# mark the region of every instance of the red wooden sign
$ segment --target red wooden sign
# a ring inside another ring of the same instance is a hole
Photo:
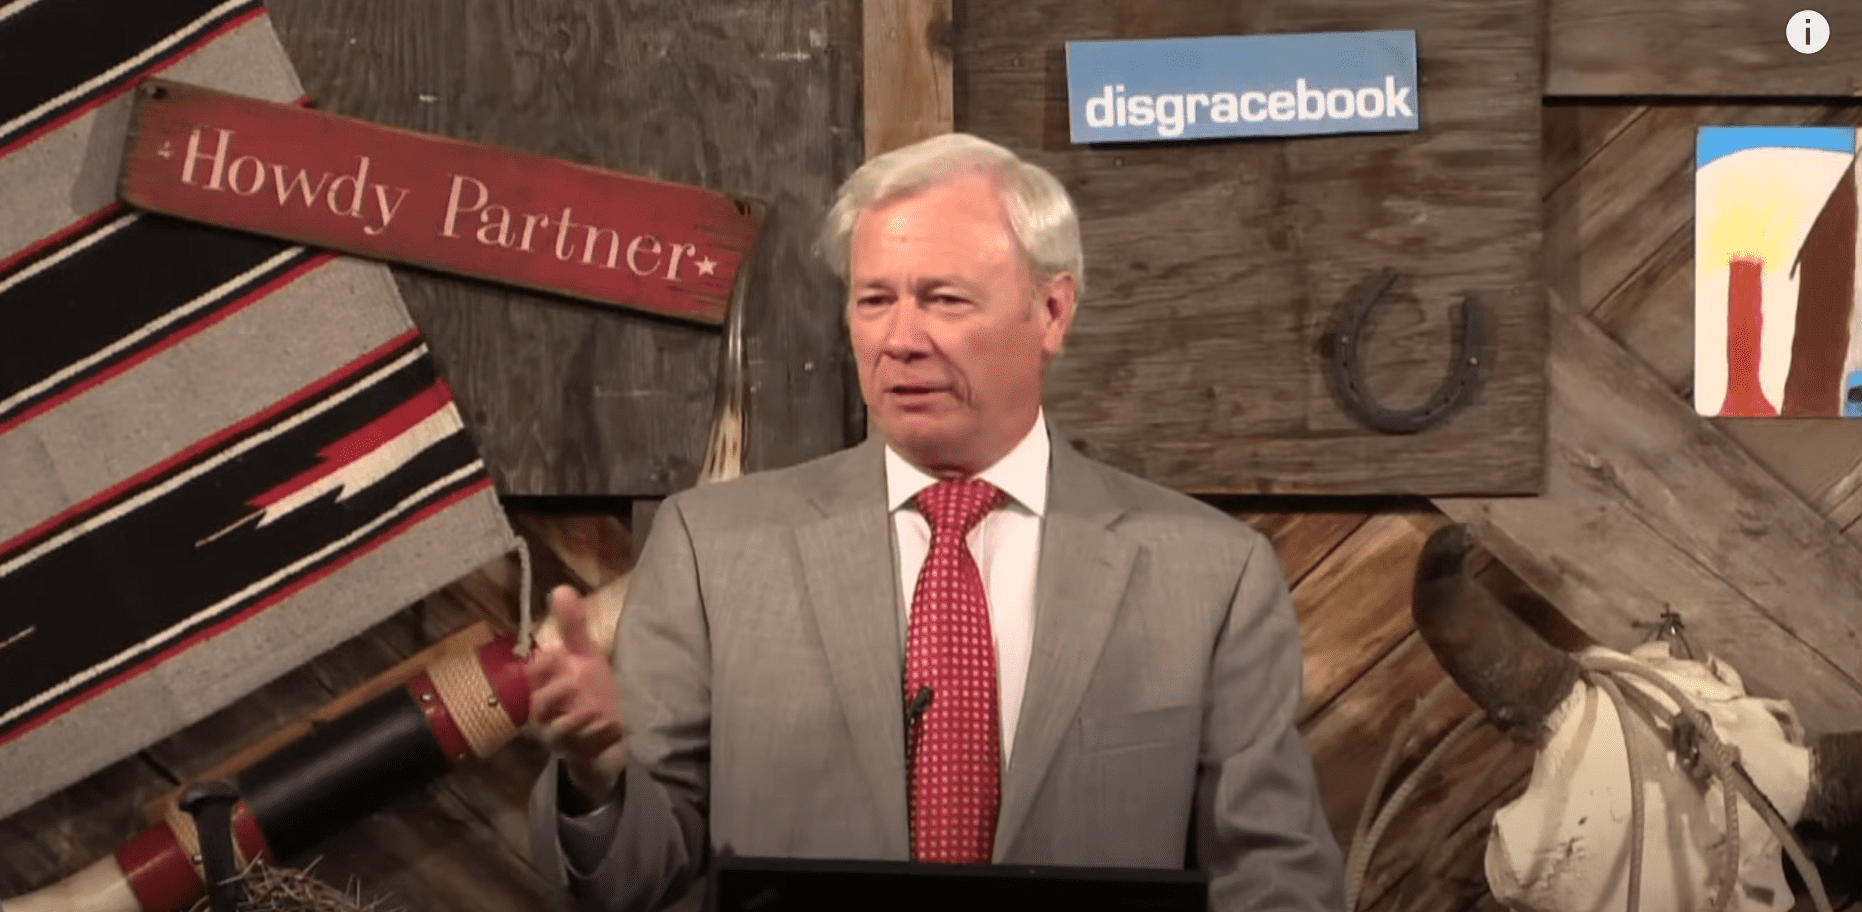
[[[165,80],[148,80],[138,91],[119,189],[123,201],[140,208],[366,256],[519,285],[714,325],[721,323],[733,282],[758,230],[752,204],[706,189],[636,177],[555,159],[391,128],[308,109],[247,98]]]

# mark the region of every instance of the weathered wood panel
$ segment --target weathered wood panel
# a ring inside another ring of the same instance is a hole
[[[1553,472],[1547,495],[1530,504],[1492,503],[1477,509],[1442,501],[1448,513],[1472,516],[1493,508],[1512,515],[1505,523],[1530,541],[1500,557],[1606,642],[1633,642],[1626,621],[1646,618],[1668,604],[1695,618],[1702,634],[1756,653],[1733,663],[1803,706],[1811,689],[1834,720],[1853,719],[1862,708],[1854,692],[1855,655],[1825,653],[1835,663],[1803,654],[1807,643],[1831,650],[1853,649],[1856,620],[1839,606],[1855,604],[1849,548],[1805,501],[1843,518],[1841,505],[1854,490],[1862,427],[1846,421],[1701,421],[1686,403],[1692,372],[1692,164],[1696,126],[1712,123],[1856,123],[1855,107],[1801,104],[1764,106],[1552,106],[1547,112],[1547,259],[1556,301],[1570,301],[1574,314],[1554,315]],[[1597,330],[1607,331],[1635,354],[1613,344]],[[1528,532],[1540,518],[1557,525]]]
[[[1623,374],[1605,370],[1587,388],[1586,406],[1601,405],[1599,415],[1577,408],[1562,413],[1556,399],[1565,380],[1554,348],[1554,485],[1546,497],[1512,506],[1538,506],[1563,524],[1508,559],[1520,565],[1541,590],[1568,608],[1567,586],[1586,590],[1618,614],[1579,610],[1579,619],[1612,645],[1628,646],[1646,633],[1629,625],[1668,604],[1694,617],[1696,630],[1779,599],[1773,574],[1752,574],[1734,554],[1757,546],[1738,534],[1713,544],[1686,541],[1674,519],[1651,523],[1644,514],[1678,499],[1705,507],[1720,489],[1769,484],[1767,491],[1726,506],[1741,529],[1762,530],[1769,519],[1767,504],[1813,496],[1823,487],[1826,501],[1856,501],[1854,474],[1842,475],[1855,461],[1854,426],[1843,422],[1702,422],[1685,405],[1692,369],[1692,160],[1694,127],[1703,123],[1847,123],[1851,110],[1817,105],[1692,107],[1615,105],[1554,105],[1547,109],[1545,175],[1548,277],[1565,296],[1626,347],[1621,366],[1669,394],[1623,392]],[[1513,764],[1483,787],[1485,806],[1456,829],[1440,872],[1427,860],[1408,875],[1417,889],[1389,888],[1400,868],[1375,866],[1366,891],[1377,908],[1460,909],[1469,895],[1484,899],[1481,830],[1505,795],[1518,791],[1529,753],[1499,742],[1469,769]],[[1645,445],[1632,457],[1614,448],[1602,457],[1589,436],[1618,437],[1630,427],[1667,441],[1689,426],[1720,428],[1733,463],[1714,462],[1707,481],[1673,466],[1688,463],[1693,447]],[[1799,666],[1802,641],[1762,616],[1718,637],[1793,641],[1791,656],[1735,660],[1742,668],[1759,661],[1766,673],[1747,677],[1803,704]],[[1662,494],[1640,483],[1575,499],[1558,483],[1575,447],[1603,475],[1620,461],[1665,478]],[[1434,828],[1407,823],[1394,837],[1387,865],[1423,855],[1403,848]],[[1335,706],[1379,705],[1370,688],[1375,670],[1341,695]],[[1836,717],[1862,710],[1852,690],[1838,686],[1830,701]],[[1327,789],[1349,788],[1353,766],[1321,767]],[[1673,426],[1649,428],[1640,408],[1673,411]],[[1828,548],[1829,526],[1797,537],[1812,552]],[[1805,675],[1829,685],[1830,664],[1813,658]],[[1608,405],[1619,394],[1639,404],[1626,415]],[[1444,807],[1424,801],[1417,815],[1440,816]],[[1624,567],[1599,567],[1594,558],[1606,552]],[[1590,541],[1609,525],[1623,528],[1620,536]],[[1688,576],[1705,577],[1713,584],[1671,585]],[[1708,589],[1708,617],[1698,616],[1701,593]],[[1382,705],[1395,708],[1406,695],[1382,697]],[[1448,781],[1466,789],[1471,777],[1457,774]],[[1805,612],[1842,615],[1827,604]],[[1536,520],[1517,517],[1516,527],[1529,530]],[[1692,547],[1694,564],[1675,555]],[[1585,323],[1571,330],[1596,335]],[[1783,508],[1801,521],[1803,511]],[[1626,579],[1647,588],[1626,588]]]
[[[155,766],[138,757],[129,757],[0,821],[0,900],[45,886],[87,865],[141,829],[139,805],[169,787],[169,780],[162,778]]]
[[[1852,96],[1862,94],[1862,7],[1847,3],[1808,4],[1793,0],[1555,0],[1549,5],[1546,94],[1556,96]],[[1800,54],[1786,41],[1785,30],[1793,14],[1807,8],[1818,10],[1832,29],[1828,45],[1815,55]]]
[[[314,101],[327,110],[372,121],[688,183],[761,200],[769,208],[746,276],[751,468],[785,466],[847,444],[845,358],[836,285],[810,251],[819,220],[838,181],[858,162],[859,9],[837,2],[664,4],[641,0],[499,0],[490,3],[461,0],[275,0],[270,5],[280,36]],[[691,485],[701,465],[714,395],[719,335],[716,331],[403,268],[395,273],[412,315],[428,337],[503,494],[665,494]]]
[[[1434,510],[1417,517],[1390,512],[1373,516],[1294,588],[1292,593],[1300,620],[1305,691],[1304,719],[1320,713],[1414,629],[1410,613],[1413,567],[1430,530],[1445,522]]]
[[[1721,486],[1771,485],[1729,508],[1750,530],[1768,525],[1770,503],[1822,493],[1836,522],[1798,537],[1798,546],[1815,553],[1833,547],[1831,527],[1851,525],[1862,512],[1862,485],[1854,472],[1843,474],[1861,449],[1847,442],[1854,424],[1842,422],[1701,422],[1684,403],[1691,375],[1692,142],[1694,125],[1712,122],[1848,122],[1853,110],[1821,105],[1692,107],[1617,105],[1555,105],[1547,109],[1545,189],[1549,278],[1640,359],[1618,350],[1659,391],[1649,396],[1675,413],[1675,427],[1717,427],[1736,464],[1714,464]],[[1579,587],[1617,614],[1587,611],[1578,618],[1611,645],[1628,646],[1646,633],[1632,626],[1670,602],[1685,614],[1703,590],[1717,619],[1732,604],[1756,615],[1747,587],[1775,600],[1775,574],[1753,574],[1727,555],[1756,546],[1737,534],[1720,544],[1697,544],[1693,559],[1677,558],[1675,519],[1649,529],[1638,500],[1712,502],[1713,496],[1691,472],[1675,477],[1674,463],[1688,460],[1650,444],[1622,461],[1674,479],[1660,498],[1643,485],[1575,500],[1557,489],[1538,501],[1497,501],[1518,506],[1542,505],[1563,524],[1545,534],[1555,543],[1542,561],[1535,558],[1536,541],[1520,563],[1541,591],[1567,606],[1565,586]],[[1364,891],[1374,909],[1455,909],[1486,896],[1481,858],[1486,823],[1497,806],[1522,786],[1531,753],[1488,736],[1429,784],[1410,818],[1388,835]],[[1375,759],[1382,750],[1407,705],[1441,677],[1420,645],[1408,638],[1350,684],[1303,725],[1316,758],[1328,808],[1344,827],[1360,805]],[[1750,679],[1802,704],[1800,674],[1829,677],[1831,664],[1814,658],[1802,674],[1803,644],[1771,619],[1758,617],[1719,637],[1793,641],[1793,647],[1755,659],[1767,672]],[[1570,424],[1581,438],[1603,424],[1609,437],[1646,423],[1646,416],[1626,417],[1607,408],[1623,377],[1606,370],[1590,392],[1605,408],[1598,418],[1572,410]],[[1468,790],[1479,769],[1497,770],[1473,798],[1481,806],[1453,829],[1437,859],[1424,851],[1450,804],[1440,800],[1442,789]],[[1349,610],[1341,600],[1316,600],[1302,625],[1306,649],[1323,664],[1357,648],[1350,636],[1309,630],[1329,612]],[[1582,542],[1610,522],[1629,529],[1595,547],[1621,556],[1626,569],[1605,568],[1598,580],[1590,551],[1574,556],[1567,543]],[[1346,577],[1355,591],[1407,591],[1408,577],[1368,570]],[[1361,540],[1347,539],[1300,583],[1309,590]],[[1830,698],[1834,716],[1862,711],[1854,692],[1839,686]],[[1298,513],[1261,515],[1257,527],[1295,529]],[[1368,616],[1351,619],[1358,630],[1382,629],[1395,621]],[[1494,564],[1484,576],[1490,589],[1511,571]],[[1695,616],[1697,635],[1720,621]],[[1808,612],[1853,617],[1827,604]],[[1714,584],[1669,585],[1692,575]],[[1655,437],[1673,435],[1656,421]],[[1625,588],[1625,580],[1640,581],[1644,589]]]
[[[1080,208],[1087,259],[1086,291],[1067,352],[1050,373],[1049,406],[1059,426],[1112,463],[1182,490],[1263,493],[1529,493],[1540,489],[1543,466],[1543,303],[1538,280],[1539,46],[1537,1],[1350,4],[1344,3],[980,2],[964,3],[957,17],[956,126],[1008,145],[1060,175]],[[1421,133],[1077,148],[1068,143],[1063,40],[1387,28],[1416,29],[1423,87]],[[1421,435],[1394,438],[1364,429],[1336,405],[1322,375],[1317,343],[1342,298],[1373,271],[1388,264],[1407,274],[1368,332],[1371,385],[1389,406],[1419,403],[1446,374],[1455,304],[1462,291],[1475,290],[1488,308],[1489,341],[1481,388],[1471,408]]]
[[[1654,369],[1675,392],[1690,397],[1693,369],[1693,190],[1695,137],[1698,126],[1716,124],[1851,125],[1862,123],[1862,106],[1800,105],[1556,105],[1547,108],[1545,243],[1549,280],[1556,291]],[[1862,422],[1783,418],[1762,420],[1714,419],[1715,426],[1735,439],[1797,492],[1827,509],[1852,487],[1862,466]]]
[[[1547,233],[1548,275],[1563,296],[1641,360],[1678,397],[1674,403],[1687,413],[1692,374],[1692,191],[1695,127],[1705,124],[1856,124],[1862,110],[1848,104],[1700,105],[1613,104],[1548,106],[1546,119]],[[1797,526],[1802,513],[1796,507],[1768,505],[1797,497],[1855,537],[1855,519],[1862,514],[1861,426],[1848,420],[1725,420],[1705,421],[1752,457],[1741,467],[1723,467],[1734,486],[1780,482],[1789,489],[1727,505],[1747,530],[1764,530],[1781,509],[1786,527]],[[1680,562],[1666,544],[1621,546],[1643,552],[1648,592],[1666,594],[1684,614],[1703,589],[1743,614],[1754,600],[1739,591],[1766,585],[1712,547],[1695,557],[1727,564],[1709,571]],[[1813,661],[1801,675],[1791,655],[1760,657],[1772,691],[1802,704],[1803,690],[1827,684],[1828,668]],[[1563,551],[1545,555],[1540,567],[1521,566],[1542,583],[1548,578],[1570,580],[1588,559]],[[1659,461],[1659,470],[1677,482],[1667,498],[1686,497],[1704,505],[1715,496],[1670,467],[1684,458]],[[1756,621],[1743,634],[1723,629],[1720,636],[1791,640],[1791,632]],[[1854,623],[1848,604],[1823,604],[1804,608],[1844,623]],[[1827,529],[1801,538],[1817,553],[1843,546]],[[1838,689],[1839,721],[1853,722],[1862,701]],[[1605,593],[1621,583],[1616,571],[1599,580],[1579,580],[1576,585]],[[1671,587],[1677,571],[1681,577],[1719,575],[1714,585]],[[1624,630],[1605,639],[1624,646],[1638,634]],[[1728,555],[1756,546],[1735,538]],[[1601,498],[1591,504],[1600,513],[1616,507]],[[1837,898],[1837,909],[1853,907],[1853,895]],[[1672,529],[1649,530],[1664,539]]]
[[[1235,517],[1265,535],[1274,546],[1289,587],[1295,586],[1329,554],[1346,540],[1371,517],[1369,512],[1315,510],[1282,512],[1237,512]]]
[[[1680,612],[1698,641],[1739,668],[1754,691],[1791,698],[1813,729],[1862,726],[1862,618],[1851,609],[1862,602],[1862,549],[1835,533],[1837,529],[1730,439],[1696,415],[1650,370],[1582,316],[1557,305],[1552,309],[1550,426],[1552,457],[1548,491],[1541,498],[1436,500],[1455,520],[1477,524],[1486,548],[1602,642],[1621,647],[1641,638],[1631,624],[1652,620],[1666,607]]]

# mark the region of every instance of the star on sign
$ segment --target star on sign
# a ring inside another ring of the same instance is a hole
[[[701,275],[710,276],[714,274],[715,268],[718,264],[707,256],[693,262]]]
[[[165,159],[171,158],[174,154],[171,143],[164,142],[160,148],[155,154]]]

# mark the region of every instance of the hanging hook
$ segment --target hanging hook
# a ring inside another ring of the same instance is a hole
[[[1375,306],[1383,300],[1400,274],[1387,266],[1370,277],[1343,309],[1327,338],[1328,356],[1324,359],[1328,381],[1346,411],[1368,427],[1384,433],[1401,434],[1417,433],[1438,423],[1471,399],[1478,376],[1484,337],[1481,309],[1474,295],[1465,296],[1460,304],[1462,331],[1445,380],[1423,404],[1406,410],[1382,406],[1368,390],[1360,349],[1364,329]]]

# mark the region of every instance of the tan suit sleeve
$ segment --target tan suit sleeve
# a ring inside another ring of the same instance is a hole
[[[1342,859],[1321,806],[1313,763],[1295,723],[1302,696],[1302,667],[1298,621],[1276,556],[1265,540],[1253,535],[1255,543],[1242,571],[1213,655],[1209,699],[1197,779],[1195,812],[1197,857],[1211,876],[1210,903],[1213,910],[1321,910],[1339,912],[1344,908]]]

